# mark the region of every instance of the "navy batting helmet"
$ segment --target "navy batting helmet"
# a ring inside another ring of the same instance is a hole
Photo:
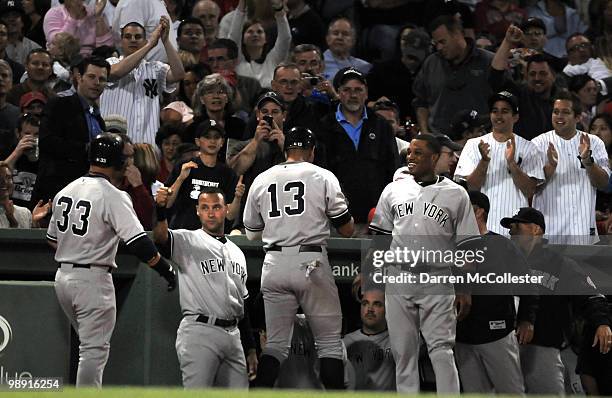
[[[109,167],[120,168],[124,165],[126,158],[123,152],[125,143],[120,135],[113,133],[106,132],[96,136],[90,145],[89,156],[90,164],[101,167]]]
[[[285,151],[289,149],[312,149],[315,145],[315,135],[310,129],[302,127],[293,127],[285,134],[284,149]]]

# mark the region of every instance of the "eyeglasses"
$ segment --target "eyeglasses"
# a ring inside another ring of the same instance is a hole
[[[574,52],[580,50],[586,50],[591,48],[591,43],[579,43],[581,44],[577,44],[568,49],[568,52]]]
[[[299,85],[300,81],[298,80],[294,80],[280,79],[282,80],[278,80],[277,83],[283,86],[297,87]]]

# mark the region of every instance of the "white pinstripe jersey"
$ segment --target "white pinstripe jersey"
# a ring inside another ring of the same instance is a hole
[[[330,234],[330,220],[341,220],[349,214],[345,198],[341,190],[338,179],[328,170],[307,162],[289,162],[274,166],[256,177],[248,193],[244,216],[244,226],[251,231],[262,231],[262,240],[266,246],[326,245],[326,240]]]
[[[554,173],[541,190],[535,194],[532,206],[543,213],[546,225],[546,235],[552,237],[560,235],[586,235],[597,234],[595,219],[595,211],[596,189],[590,182],[585,168],[581,167],[578,148],[580,141],[580,134],[586,134],[580,131],[568,140],[562,138],[552,130],[535,137],[532,141],[540,151],[545,160],[549,143],[552,142],[558,154],[558,163]],[[591,150],[595,163],[610,175],[607,153],[603,141],[597,136],[589,134]]]
[[[83,176],[72,182],[60,191],[53,200],[52,216],[47,231],[47,239],[58,244],[54,259],[59,262],[102,265],[116,267],[115,258],[120,239],[128,244],[145,235],[144,230],[135,213],[129,195],[113,186],[107,179],[101,176]]]
[[[415,181],[411,175],[403,175],[404,178],[399,179],[388,184],[380,196],[370,228],[374,231],[381,233],[394,235],[394,242],[391,247],[403,247],[406,237],[422,237],[422,243],[430,248],[437,244],[451,244],[460,239],[470,236],[479,235],[479,231],[469,197],[464,188],[446,178],[439,176],[436,182],[423,186]]]
[[[169,65],[156,61],[147,61],[143,60],[135,69],[117,81],[109,82],[100,99],[100,111],[103,117],[112,114],[119,114],[126,118],[128,127],[128,134],[134,143],[149,143],[155,147],[155,136],[159,127],[161,93],[165,92],[172,93],[176,88],[176,84],[167,85],[166,79],[169,69]],[[118,63],[120,59],[115,57],[106,59],[112,65]]]
[[[463,149],[456,168],[455,175],[461,177],[467,177],[475,170],[481,158],[478,146],[481,140],[490,145],[490,160],[483,185],[480,190],[490,199],[490,210],[488,215],[487,228],[491,231],[503,235],[509,236],[509,230],[500,226],[501,218],[513,216],[520,208],[529,206],[528,199],[515,184],[510,173],[505,156],[507,142],[498,142],[493,136],[493,132],[480,137],[469,139]],[[523,172],[528,176],[544,182],[543,159],[537,147],[531,142],[515,134],[515,160]]]
[[[229,240],[223,242],[210,235],[201,229],[192,231],[181,229],[179,230],[169,230],[170,234],[171,259],[178,265],[178,270],[180,301],[182,311],[184,315],[192,315],[201,314],[226,319],[242,318],[244,309],[244,299],[248,298],[248,291],[246,286],[247,276],[247,269],[245,256],[238,246]]]

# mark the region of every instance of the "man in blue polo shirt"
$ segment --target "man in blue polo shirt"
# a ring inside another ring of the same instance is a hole
[[[338,177],[349,203],[349,209],[356,223],[366,224],[368,212],[376,205],[383,188],[392,180],[394,171],[399,167],[399,158],[395,136],[390,124],[365,106],[368,96],[367,82],[364,74],[355,68],[348,67],[342,69],[336,74],[333,83],[340,100],[337,110],[322,120],[322,133],[317,135],[324,142],[328,169]]]

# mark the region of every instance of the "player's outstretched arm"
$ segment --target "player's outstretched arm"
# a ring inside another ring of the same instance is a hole
[[[354,221],[352,217],[351,217],[348,222],[336,228],[339,234],[343,236],[344,237],[349,238],[353,236],[355,228],[354,227]]]

